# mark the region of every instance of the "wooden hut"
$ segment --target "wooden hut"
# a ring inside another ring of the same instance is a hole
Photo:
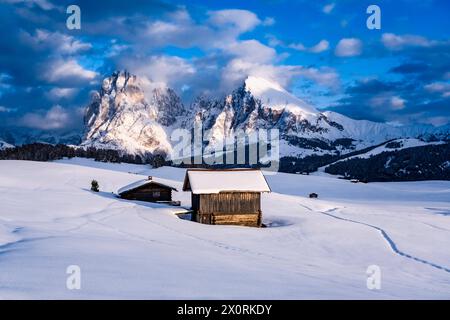
[[[270,189],[264,176],[260,170],[250,169],[215,170],[195,169],[187,169],[183,186],[183,191],[191,191],[192,210],[193,210],[192,220],[206,224],[225,224],[251,226],[257,227],[261,226],[262,219],[261,202],[261,192],[270,192]]]
[[[131,200],[135,200],[151,202],[172,202],[172,191],[177,191],[175,188],[154,180],[150,175],[147,179],[140,180],[119,189],[117,193],[120,198]]]

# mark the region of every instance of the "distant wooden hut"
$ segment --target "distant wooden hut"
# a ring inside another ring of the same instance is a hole
[[[177,189],[171,186],[166,185],[160,182],[156,181],[149,175],[148,179],[139,180],[118,190],[118,196],[124,199],[133,200],[145,201],[150,202],[172,202],[172,191],[177,191]]]
[[[193,210],[192,220],[206,224],[222,224],[239,225],[259,227],[262,221],[261,200],[261,192],[270,192],[270,189],[264,176],[260,170],[250,169],[222,169],[218,170],[192,169],[187,169],[183,186],[183,191],[191,191],[192,210]]]

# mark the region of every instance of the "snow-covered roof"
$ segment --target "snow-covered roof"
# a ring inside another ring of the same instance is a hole
[[[210,194],[222,192],[269,192],[271,191],[264,176],[260,170],[250,169],[207,170],[199,169],[188,169],[184,180],[183,191],[191,191],[195,194]]]
[[[174,187],[166,185],[160,182],[155,181],[153,177],[151,180],[147,179],[138,180],[138,181],[132,183],[121,188],[117,191],[117,194],[120,195],[124,193],[141,187],[148,184],[153,184],[158,185],[164,187],[170,188],[175,191],[178,191]]]

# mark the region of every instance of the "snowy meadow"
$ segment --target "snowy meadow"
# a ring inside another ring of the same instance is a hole
[[[27,299],[82,298],[118,299],[450,299],[450,181],[378,183],[352,183],[321,172],[309,176],[280,173],[265,176],[273,192],[263,194],[262,204],[264,228],[204,225],[178,217],[190,207],[190,193],[181,191],[185,170],[168,167],[156,169],[143,165],[101,163],[85,159],[73,159],[54,162],[0,161],[0,299],[22,298]],[[181,207],[119,199],[113,194],[121,187],[149,175],[153,176],[179,189],[173,194],[174,200],[181,200]],[[79,267],[80,289],[68,287],[68,266]],[[371,265],[379,268],[379,285],[376,289],[369,285]],[[89,191],[92,178],[100,183],[100,193]],[[308,199],[310,192],[318,193],[318,199]]]

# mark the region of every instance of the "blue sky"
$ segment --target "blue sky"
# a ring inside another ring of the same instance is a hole
[[[408,125],[416,123],[438,125],[448,124],[450,117],[450,43],[449,2],[436,0],[400,0],[370,1],[352,0],[332,1],[272,0],[229,1],[168,1],[158,0],[98,1],[0,0],[0,17],[2,25],[0,43],[0,126],[19,126],[25,129],[62,130],[81,127],[84,108],[89,101],[90,91],[99,89],[103,78],[118,69],[126,69],[153,83],[167,84],[179,93],[187,105],[198,95],[203,94],[220,97],[239,86],[248,75],[262,76],[278,82],[298,96],[322,110],[333,110],[354,118]],[[81,9],[81,30],[69,30],[66,26],[66,7],[76,3]],[[366,26],[366,9],[372,3],[381,8],[381,30],[369,30]]]

